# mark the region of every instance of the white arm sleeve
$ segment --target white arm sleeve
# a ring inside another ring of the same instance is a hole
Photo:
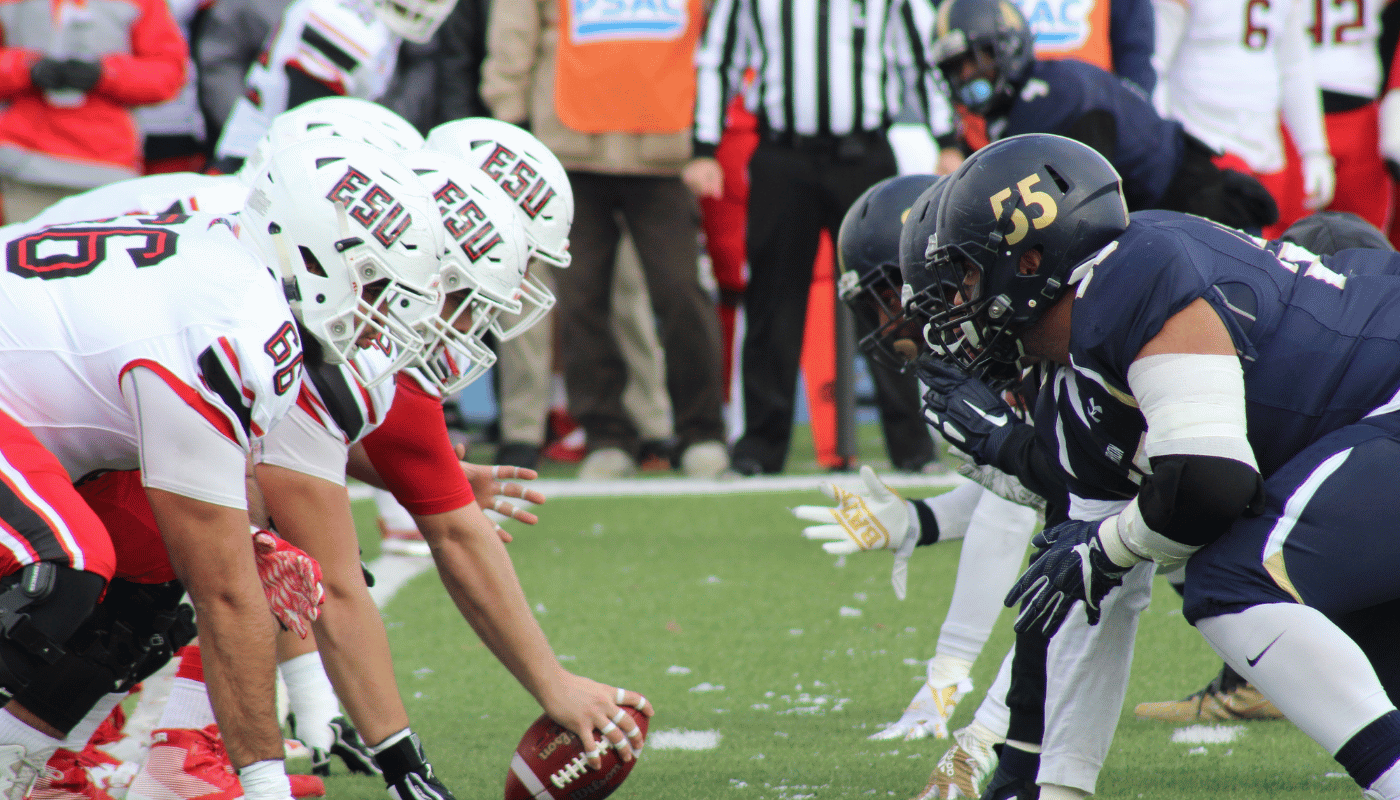
[[[1294,0],[1291,4],[1286,26],[1276,51],[1280,77],[1281,107],[1283,121],[1302,156],[1330,154],[1323,115],[1320,92],[1313,67],[1312,49],[1306,31],[1307,18],[1302,1]]]
[[[344,486],[346,482],[345,470],[349,447],[340,436],[329,431],[301,407],[294,407],[290,414],[276,424],[262,440],[256,459],[257,463],[281,467]]]
[[[216,505],[246,509],[245,472],[247,456],[241,445],[229,439],[198,411],[187,403],[156,372],[137,366],[127,372],[121,382],[122,395],[136,422],[143,485]]]
[[[1158,76],[1156,88],[1153,94],[1153,103],[1160,115],[1169,116],[1171,99],[1167,89],[1167,74],[1174,62],[1177,50],[1185,36],[1191,10],[1180,0],[1152,0],[1154,15],[1154,50],[1152,64]]]

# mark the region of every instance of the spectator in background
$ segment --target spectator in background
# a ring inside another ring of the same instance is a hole
[[[1270,192],[1279,206],[1279,220],[1264,229],[1265,238],[1275,238],[1307,211],[1327,207],[1333,196],[1335,177],[1305,23],[1308,18],[1302,0],[1287,0],[1273,4],[1241,0],[1195,1],[1153,0],[1159,84],[1153,100],[1162,115],[1180,121],[1187,132],[1223,156],[1219,163],[1253,174]],[[1280,119],[1301,155],[1301,184],[1287,169]]]
[[[575,199],[571,268],[556,274],[559,334],[570,411],[586,431],[589,454],[579,472],[585,478],[619,477],[635,471],[642,438],[622,399],[629,371],[609,322],[614,312],[613,282],[622,215],[637,247],[666,358],[666,378],[678,441],[676,462],[687,474],[715,476],[729,466],[723,442],[718,325],[710,301],[698,283],[697,221],[694,201],[677,176],[688,157],[689,101],[682,96],[682,120],[674,121],[675,99],[658,73],[647,75],[608,59],[632,57],[631,66],[666,64],[658,72],[673,77],[678,69],[689,77],[690,50],[682,36],[693,36],[684,19],[663,9],[650,12],[671,31],[639,46],[665,50],[670,57],[636,58],[637,40],[604,36],[607,46],[590,51],[593,41],[559,20],[559,4],[551,0],[494,0],[482,94],[498,118],[529,126],[568,168]],[[584,13],[600,14],[593,29],[616,30],[630,11],[596,6]],[[559,53],[567,55],[558,92],[554,80]],[[699,2],[691,2],[687,14],[698,33]]]
[[[0,0],[0,23],[5,41],[0,51],[0,100],[9,104],[0,115],[0,185],[7,224],[26,220],[57,200],[90,188],[142,174],[141,144],[131,108],[171,100],[184,82],[189,52],[184,39],[164,0],[118,0],[106,3],[82,3],[69,0]]]
[[[437,81],[435,94],[437,105],[436,114],[440,122],[470,117],[491,116],[481,96],[482,64],[486,56],[486,39],[490,15],[491,0],[458,0],[457,5],[448,16],[437,36]]]
[[[201,171],[206,164],[208,147],[206,123],[198,103],[198,71],[191,55],[186,60],[186,76],[183,86],[175,97],[165,103],[137,108],[135,114],[138,128],[144,135],[144,170],[145,174]],[[214,0],[167,0],[172,15],[189,43],[194,42],[194,32]]]
[[[699,53],[693,160],[685,167],[684,180],[698,196],[719,198],[724,190],[723,172],[714,156],[738,71],[748,59],[756,74],[750,106],[759,116],[760,143],[750,159],[747,252],[751,278],[745,293],[745,333],[741,356],[745,430],[732,451],[734,471],[747,475],[781,472],[790,448],[798,367],[813,267],[821,230],[836,231],[848,207],[871,185],[896,173],[896,163],[885,134],[907,90],[920,97],[926,119],[934,120],[940,134],[950,132],[945,106],[931,107],[937,100],[923,47],[932,37],[934,15],[931,0],[895,0],[884,17],[866,17],[866,5],[848,0],[818,0],[806,3],[761,4],[750,0],[719,0],[714,6]],[[887,436],[892,461],[908,469],[923,447],[923,463],[932,459],[932,445],[918,409],[918,396],[912,384],[906,386],[904,436]],[[910,453],[897,452],[896,445],[910,446]]]

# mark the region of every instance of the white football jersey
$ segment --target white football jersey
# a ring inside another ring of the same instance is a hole
[[[402,40],[383,23],[370,0],[297,0],[287,8],[271,43],[250,68],[245,81],[245,94],[236,102],[215,150],[216,157],[249,157],[277,114],[287,110],[289,101],[288,68],[297,69],[329,88],[331,93],[375,101],[383,95],[392,78]]]
[[[218,431],[245,451],[292,408],[302,376],[302,352],[297,328],[278,281],[237,238],[228,220],[208,214],[118,218],[110,221],[36,228],[24,224],[0,228],[8,268],[0,275],[0,408],[30,430],[76,480],[96,470],[139,468],[138,432],[119,385],[125,371],[147,367]]]
[[[1381,29],[1381,12],[1384,5],[1383,0],[1341,0],[1341,2],[1310,2],[1308,33],[1313,46],[1314,69],[1320,89],[1373,99],[1380,95],[1382,68],[1378,45]]]
[[[232,175],[209,175],[182,172],[150,175],[109,184],[60,200],[23,225],[27,228],[42,227],[59,224],[137,214],[188,213],[196,210],[217,215],[237,213],[242,208],[250,189]]]
[[[1284,161],[1279,128],[1281,104],[1280,74],[1277,49],[1296,0],[1192,0],[1183,3],[1188,13],[1185,32],[1173,60],[1159,75],[1168,105],[1164,114],[1181,122],[1187,131],[1214,149],[1235,154],[1259,172],[1272,172],[1282,168]]]

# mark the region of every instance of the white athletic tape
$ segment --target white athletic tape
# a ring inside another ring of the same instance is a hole
[[[624,735],[629,739],[636,737],[640,734],[640,727],[635,726],[629,731],[624,731]]]
[[[610,720],[615,724],[621,724],[626,717],[626,711],[620,708],[618,711]]]
[[[648,704],[647,699],[643,696],[639,695],[639,701],[634,707],[639,711],[644,711]]]
[[[609,721],[607,725],[600,729],[600,734],[606,737],[610,733],[615,730],[617,730],[617,726],[615,722]]]
[[[492,476],[493,480],[498,480],[500,477],[501,465],[493,465],[492,470]]]
[[[595,749],[583,752],[583,755],[589,759],[600,757],[604,749],[604,745],[599,744]]]
[[[619,686],[616,690],[616,696],[615,703],[618,705],[622,705],[625,699],[625,690]]]

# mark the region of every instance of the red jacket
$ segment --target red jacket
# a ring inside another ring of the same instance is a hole
[[[141,138],[130,107],[164,102],[177,95],[184,82],[189,56],[187,45],[164,0],[0,0],[0,102],[11,103],[0,115],[0,173],[30,183],[88,188],[141,174]],[[72,107],[54,106],[43,91],[31,83],[30,68],[46,51],[65,57],[99,61],[102,69],[99,81],[79,104]],[[59,4],[65,2],[70,6],[63,18],[78,18],[59,34]]]

